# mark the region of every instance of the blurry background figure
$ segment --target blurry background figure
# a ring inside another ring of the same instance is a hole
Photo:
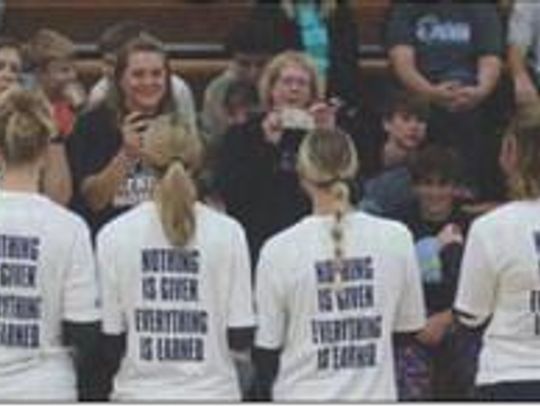
[[[497,103],[500,94],[496,92],[501,72],[501,58],[503,51],[501,20],[495,4],[440,0],[420,3],[406,2],[395,3],[392,7],[388,24],[388,54],[394,74],[402,86],[429,99],[433,104],[428,125],[429,141],[453,147],[463,158],[465,178],[473,199],[484,200],[500,199],[503,182],[497,166],[497,154],[499,146],[498,134],[503,129],[505,116]]]
[[[427,123],[429,115],[430,106],[427,100],[418,95],[403,91],[397,91],[390,94],[382,115],[381,125],[384,135],[376,139],[371,144],[359,149],[363,171],[360,178],[362,197],[359,207],[373,214],[393,218],[398,218],[409,210],[415,201],[408,164],[413,156],[426,141],[427,135]]]
[[[72,203],[75,210],[83,214],[89,223],[94,234],[100,226],[133,206],[150,198],[155,176],[151,170],[145,166],[142,159],[145,148],[145,132],[151,121],[159,115],[168,114],[178,116],[178,111],[171,91],[170,70],[167,55],[161,43],[152,37],[146,35],[133,39],[123,46],[117,55],[114,73],[114,80],[105,100],[90,110],[83,113],[77,122],[74,134],[70,139],[68,144],[70,164],[74,180],[75,199]]]
[[[270,29],[279,45],[280,50],[292,49],[302,51],[309,55],[314,61],[320,76],[327,82],[326,97],[339,99],[342,106],[340,113],[345,116],[344,120],[353,118],[358,112],[358,108],[362,102],[359,96],[361,84],[358,73],[358,30],[352,8],[347,0],[257,0],[257,13],[261,13],[270,25]]]
[[[540,3],[527,0],[515,0],[513,6],[509,21],[508,34],[508,63],[513,80],[515,104],[519,105],[535,103],[540,101],[539,91],[540,81]]]
[[[278,51],[275,33],[271,31],[268,21],[255,13],[250,13],[247,18],[230,33],[226,41],[226,50],[231,61],[229,67],[218,76],[211,80],[205,90],[201,118],[203,133],[210,148],[218,148],[223,135],[231,124],[230,115],[225,106],[225,97],[233,83],[238,83],[237,88],[241,87],[257,96],[257,85],[261,74],[266,63]],[[246,98],[248,113],[260,111],[260,105],[258,97],[252,98]],[[252,92],[246,89],[252,87]]]
[[[41,190],[53,200],[59,204],[66,205],[70,199],[72,191],[71,182],[71,178],[67,164],[63,143],[65,139],[59,132],[57,123],[56,123],[55,136],[51,140],[49,147],[46,152],[47,159],[40,183]],[[23,48],[15,39],[4,37],[0,39],[0,107],[4,98],[8,96],[11,90],[27,85],[23,81],[23,70],[25,63]],[[41,94],[43,102],[47,105],[51,115],[55,112],[48,99],[42,91]],[[0,158],[0,179],[2,172],[2,161]]]
[[[37,89],[45,95],[51,106],[56,125],[61,136],[68,137],[72,132],[77,112],[83,108],[86,102],[86,94],[82,85],[78,80],[74,62],[76,54],[75,45],[69,38],[55,31],[47,29],[41,29],[33,35],[26,45],[26,51],[31,68],[35,75]]]
[[[456,290],[463,249],[471,217],[462,211],[456,193],[461,181],[461,163],[453,150],[436,145],[430,145],[420,150],[409,162],[411,181],[416,198],[415,204],[401,219],[413,234],[417,256],[422,276],[424,297],[428,314],[427,323],[414,340],[404,343],[396,342],[396,358],[399,399],[403,401],[420,400],[465,400],[473,398],[474,378],[480,338],[478,334],[464,332],[453,322],[452,307]]]
[[[91,106],[95,106],[107,98],[107,94],[111,89],[111,84],[114,80],[113,76],[114,72],[114,67],[118,57],[118,52],[130,41],[145,36],[149,36],[157,40],[157,37],[152,34],[147,26],[136,21],[125,20],[114,24],[107,29],[102,35],[99,40],[99,51],[101,52],[103,71],[103,75],[93,87],[90,93],[89,102]],[[192,92],[187,82],[178,75],[170,72],[169,77],[172,95],[175,101],[175,107],[182,120],[190,127],[191,131],[197,131],[196,120],[197,120],[196,113],[195,104]]]
[[[218,152],[217,167],[214,174],[217,191],[224,201],[228,213],[239,220],[245,226],[253,259],[257,257],[258,250],[266,238],[295,222],[309,210],[309,201],[299,186],[295,168],[297,149],[304,135],[315,127],[335,127],[335,107],[320,101],[325,91],[314,62],[306,55],[292,50],[275,56],[264,69],[259,86],[259,95],[264,111],[242,125],[231,127],[224,136],[222,145]]]

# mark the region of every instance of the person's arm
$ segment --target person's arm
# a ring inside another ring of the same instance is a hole
[[[507,62],[514,85],[515,98],[518,105],[524,103],[539,101],[539,95],[535,85],[528,71],[526,56],[534,41],[533,37],[534,33],[535,17],[539,15],[537,5],[532,4],[528,1],[516,1],[513,6],[512,13],[509,20],[508,33],[508,39]],[[536,20],[536,26],[540,23]]]
[[[102,390],[101,384],[102,380],[99,367],[99,362],[102,358],[99,337],[99,322],[87,323],[77,323],[63,320],[62,329],[63,344],[73,349],[73,357],[74,365],[77,377],[78,401],[106,401],[107,397]]]
[[[254,378],[249,391],[248,400],[251,401],[263,401],[267,402],[272,401],[272,388],[279,369],[279,359],[281,351],[278,349],[268,349],[256,347],[253,352],[253,359],[255,370]]]
[[[410,45],[399,44],[392,47],[389,52],[389,60],[395,74],[402,84],[410,91],[422,96],[436,104],[444,106],[450,106],[454,99],[454,92],[455,84],[448,82],[444,82],[437,84],[430,82],[420,71],[417,66],[414,47]]]
[[[121,131],[122,133],[122,143],[119,150],[102,170],[83,179],[81,186],[81,193],[92,211],[97,212],[103,209],[111,203],[118,188],[128,173],[128,170],[133,161],[142,157],[143,153],[143,141],[141,137],[142,132],[149,126],[149,119],[145,118],[140,112],[130,112],[124,119]]]
[[[44,193],[50,198],[61,205],[66,206],[69,202],[71,198],[73,190],[71,173],[68,165],[65,147],[63,142],[51,142],[48,147],[45,166],[43,184]]]
[[[97,212],[103,209],[112,201],[119,186],[126,176],[129,168],[129,159],[122,148],[110,161],[104,169],[95,175],[91,175],[84,179],[81,186],[81,192],[89,207],[92,211]]]

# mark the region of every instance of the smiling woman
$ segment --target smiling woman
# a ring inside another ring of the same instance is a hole
[[[75,208],[86,217],[95,233],[102,224],[134,205],[149,198],[153,185],[154,175],[143,163],[145,132],[155,117],[164,114],[175,114],[175,102],[171,96],[168,60],[160,42],[151,36],[144,34],[127,43],[119,52],[113,76],[114,80],[105,101],[81,116],[76,126],[74,135],[68,145],[69,155],[74,181],[75,198],[73,203]]]

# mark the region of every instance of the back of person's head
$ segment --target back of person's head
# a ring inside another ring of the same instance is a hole
[[[306,54],[302,52],[289,50],[278,54],[271,59],[265,67],[261,76],[259,83],[259,93],[260,99],[264,106],[268,108],[272,106],[272,91],[276,82],[279,78],[283,69],[291,65],[300,67],[308,73],[310,77],[310,87],[312,100],[315,100],[323,97],[325,92],[325,84],[323,79],[319,74],[315,62]]]
[[[430,107],[429,102],[426,98],[416,94],[408,92],[404,90],[391,92],[384,106],[382,114],[383,120],[391,120],[394,115],[397,114],[416,117],[420,121],[424,122],[428,120],[430,111]]]
[[[187,244],[194,234],[196,226],[194,208],[197,197],[196,187],[192,177],[193,173],[197,171],[201,161],[202,145],[197,134],[192,133],[185,124],[184,124],[173,115],[162,115],[152,121],[145,138],[146,161],[149,166],[155,170],[157,177],[154,197],[158,208],[163,228],[168,239],[174,246],[183,246]]]
[[[452,148],[435,144],[431,144],[424,147],[417,152],[408,163],[408,166],[413,184],[416,185],[424,183],[434,179],[437,179],[445,183],[456,185],[461,181],[462,171],[462,164],[456,152]]]
[[[125,44],[132,39],[136,38],[144,32],[148,32],[146,25],[137,21],[130,20],[126,20],[115,23],[107,28],[100,37],[98,41],[98,48],[102,55],[110,54],[114,54]]]
[[[343,258],[343,240],[342,219],[350,203],[350,194],[349,181],[353,180],[358,170],[358,159],[356,149],[352,139],[348,134],[338,128],[330,129],[319,128],[307,134],[301,144],[298,152],[297,167],[301,179],[318,189],[331,193],[335,199],[335,222],[332,234],[335,246],[335,258],[339,263]]]
[[[49,140],[55,131],[53,122],[49,112],[47,103],[40,95],[24,89],[14,89],[4,96],[0,105],[0,151],[7,166],[33,163],[45,153]]]
[[[540,103],[534,103],[517,111],[507,131],[509,136],[515,137],[517,144],[516,178],[510,187],[512,196],[519,199],[535,199],[540,197]]]
[[[76,50],[75,45],[69,38],[56,31],[49,29],[41,29],[33,35],[26,45],[25,52],[29,62],[33,68],[40,70],[44,70],[51,61],[58,60],[63,60],[72,58],[75,54]]]

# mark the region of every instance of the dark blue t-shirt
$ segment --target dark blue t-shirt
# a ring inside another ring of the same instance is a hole
[[[430,80],[435,83],[443,81],[454,80],[464,84],[472,84],[476,82],[478,57],[489,55],[501,56],[503,52],[502,30],[501,21],[495,6],[491,4],[468,4],[443,1],[429,4],[413,3],[396,4],[392,10],[388,26],[387,38],[388,48],[398,45],[409,45],[414,47],[418,69]]]

